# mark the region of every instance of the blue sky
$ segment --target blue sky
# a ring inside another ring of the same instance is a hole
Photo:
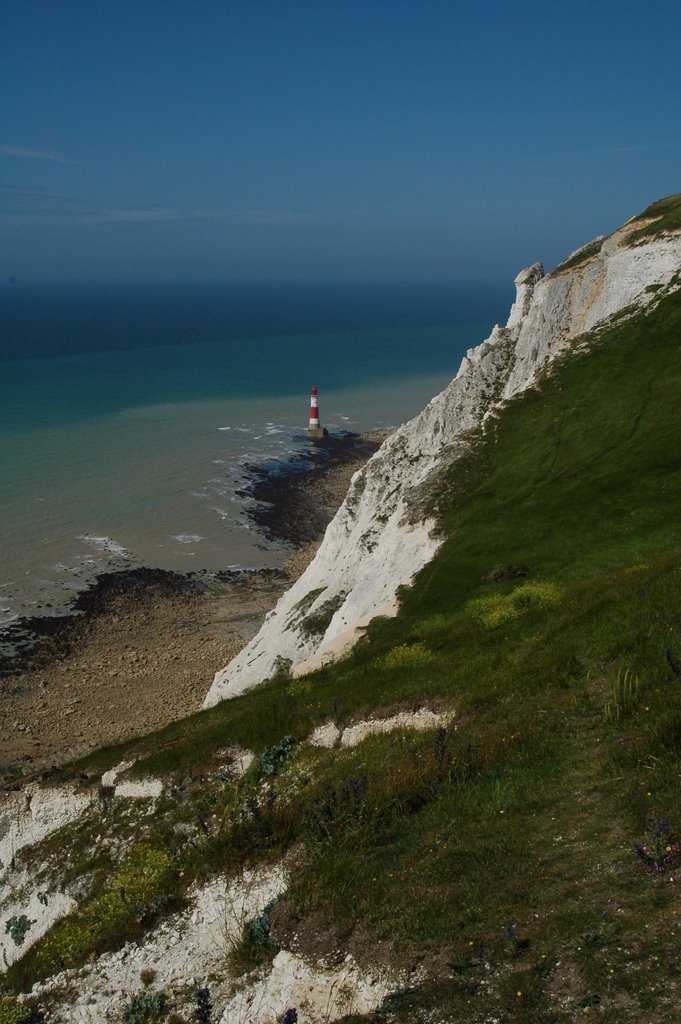
[[[179,279],[506,279],[537,258],[549,267],[596,234],[608,232],[658,197],[681,190],[681,6],[676,2],[594,0],[569,3],[343,0],[334,4],[301,0],[205,0],[201,2],[26,0],[5,6],[0,47],[4,101],[0,121],[0,280]]]

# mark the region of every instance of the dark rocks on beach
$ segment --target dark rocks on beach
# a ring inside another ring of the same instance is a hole
[[[277,569],[212,571],[208,573],[193,572],[184,574],[161,569],[135,568],[100,574],[93,583],[77,595],[69,612],[58,616],[35,616],[20,619],[3,628],[0,646],[0,678],[13,676],[29,668],[36,669],[69,654],[73,642],[77,642],[83,616],[93,618],[106,612],[115,598],[124,596],[128,602],[147,599],[155,593],[161,599],[184,593],[200,594],[213,585],[223,583],[244,584],[256,574],[261,579],[276,579],[284,575]]]
[[[343,498],[348,486],[347,476],[336,474],[340,467],[353,467],[368,459],[379,446],[385,432],[367,436],[350,433],[330,435],[323,442],[305,447],[288,461],[247,466],[252,482],[241,494],[248,502],[246,514],[268,539],[295,548],[320,538]],[[126,601],[147,600],[151,594],[158,594],[159,600],[179,594],[201,594],[211,587],[223,583],[252,586],[255,580],[276,582],[284,577],[282,570],[275,568],[182,573],[143,567],[130,567],[103,573],[76,595],[67,614],[24,617],[4,627],[0,635],[0,678],[16,675],[29,668],[36,669],[67,656],[79,637],[82,617],[94,618],[106,611],[114,600],[124,594]]]
[[[318,539],[334,515],[347,490],[347,481],[343,480],[339,486],[334,486],[333,473],[340,466],[364,462],[379,448],[383,436],[373,438],[352,433],[330,435],[323,441],[311,445],[285,463],[275,462],[263,465],[250,465],[246,467],[254,482],[240,494],[254,503],[247,508],[247,515],[270,539],[296,546]]]
[[[81,590],[66,615],[35,616],[7,627],[0,645],[0,675],[8,676],[0,686],[0,731],[4,737],[0,761],[0,787],[18,785],[18,778],[35,778],[98,747],[117,743],[164,727],[199,710],[215,671],[227,664],[253,636],[282,593],[309,564],[326,525],[345,496],[352,475],[382,441],[386,432],[363,438],[348,434],[302,453],[289,463],[252,468],[247,511],[271,547],[273,541],[288,548],[282,568],[256,570],[180,573],[129,566],[101,574],[95,582]]]

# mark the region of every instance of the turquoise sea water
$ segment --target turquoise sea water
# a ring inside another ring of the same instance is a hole
[[[305,444],[310,385],[319,386],[321,420],[331,430],[362,430],[398,424],[414,415],[452,378],[466,349],[486,338],[494,323],[505,319],[512,296],[496,286],[418,285],[305,286],[147,285],[51,289],[16,285],[0,291],[0,625],[24,614],[54,614],[97,572],[131,563],[180,570],[277,565],[283,554],[251,528],[237,491],[244,485],[246,463],[287,458]]]

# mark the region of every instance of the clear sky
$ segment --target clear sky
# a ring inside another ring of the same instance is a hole
[[[194,0],[22,0],[4,5],[0,46],[0,280],[176,279],[506,279],[537,258],[549,267],[596,234],[608,232],[658,197],[681,190],[681,6],[677,0],[574,0],[570,3],[487,0]]]

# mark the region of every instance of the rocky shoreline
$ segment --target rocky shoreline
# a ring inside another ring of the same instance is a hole
[[[381,444],[387,432],[333,437],[328,445],[306,451],[284,466],[252,467],[253,484],[249,491],[251,520],[271,539],[281,542],[286,560],[280,569],[181,574],[151,569],[136,569],[104,574],[75,600],[72,615],[26,620],[14,626],[15,636],[25,641],[17,653],[0,661],[0,729],[4,738],[0,755],[0,785],[65,762],[94,749],[157,729],[199,709],[216,670],[225,665],[257,631],[265,614],[311,561],[327,525],[346,494],[351,476]]]
[[[373,454],[390,432],[385,430],[359,434],[330,435],[324,443],[305,449],[288,463],[248,467],[254,482],[243,496],[255,501],[248,513],[253,522],[269,539],[297,546],[318,540],[347,493],[349,479],[353,472]]]

